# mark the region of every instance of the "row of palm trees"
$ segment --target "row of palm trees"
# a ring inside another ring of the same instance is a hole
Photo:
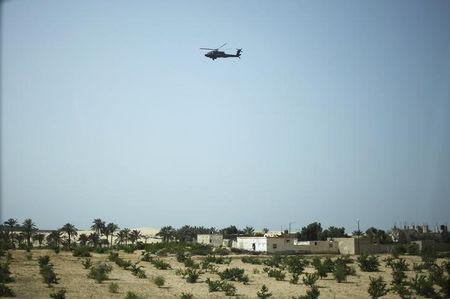
[[[106,223],[100,219],[94,219],[91,227],[92,233],[88,234],[82,234],[78,235],[78,230],[72,223],[67,223],[57,230],[52,231],[46,235],[38,230],[34,222],[30,219],[25,219],[21,225],[16,219],[10,218],[0,226],[0,242],[11,248],[26,246],[31,247],[34,242],[38,242],[39,246],[42,246],[45,240],[48,246],[58,247],[61,245],[66,245],[70,247],[75,241],[82,245],[92,246],[95,247],[110,246],[115,243],[113,241],[116,236],[116,244],[135,244],[142,238],[146,243],[150,236],[143,235],[139,230],[131,230],[127,228],[119,230],[119,226],[114,223]]]

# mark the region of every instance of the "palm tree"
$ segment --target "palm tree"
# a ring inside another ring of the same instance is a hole
[[[68,238],[68,243],[69,247],[71,243],[71,238],[72,236],[76,236],[78,235],[76,227],[73,224],[67,223],[60,229],[61,231],[66,233]]]
[[[99,233],[98,235],[95,231],[94,233],[92,233],[88,236],[89,240],[89,242],[94,246],[92,247],[97,247],[100,242],[100,238]]]
[[[100,219],[94,219],[93,224],[91,227],[92,231],[93,229],[95,233],[98,237],[98,242],[92,243],[95,244],[95,248],[99,243],[101,248],[101,244],[100,240],[102,235],[105,231],[105,222]]]
[[[91,227],[91,229],[95,231],[98,235],[98,236],[102,236],[101,235],[104,231],[105,226],[105,222],[100,219],[94,219],[93,224]]]
[[[89,239],[89,237],[85,234],[80,234],[78,238],[78,240],[80,244],[80,245],[84,246],[88,243]]]
[[[30,247],[31,247],[31,239],[37,230],[37,228],[36,226],[31,219],[25,219],[22,225],[23,234],[27,241],[27,246]]]
[[[254,233],[254,229],[255,228],[251,227],[248,226],[243,229],[243,234],[247,236],[252,236]]]
[[[4,225],[8,227],[8,233],[7,233],[9,240],[11,246],[13,246],[13,230],[16,226],[17,224],[17,220],[12,218],[11,218],[4,222]]]
[[[41,247],[43,242],[45,238],[45,234],[41,233],[38,233],[33,236],[33,241],[37,241],[39,243],[39,247]]]
[[[132,230],[129,235],[129,238],[133,245],[134,245],[135,242],[139,240],[141,236],[141,232],[138,230]]]
[[[176,230],[171,226],[164,226],[166,227],[162,227],[158,233],[155,235],[163,237],[162,238],[163,242],[167,242],[173,239],[175,239],[174,238],[176,234]]]
[[[108,235],[111,235],[111,240],[110,245],[114,244],[113,243],[113,238],[114,234],[119,228],[117,224],[112,223],[108,223],[105,230],[106,233],[105,234],[108,239]],[[106,234],[107,232],[107,236]]]
[[[48,234],[46,238],[47,244],[48,244],[53,247],[58,248],[61,242],[62,236],[61,238],[61,234],[62,234],[60,230],[55,230],[57,231],[52,231],[49,235]]]
[[[128,240],[129,234],[130,229],[123,229],[119,231],[117,235],[118,239],[117,238],[116,243],[121,244],[125,243],[126,245]]]

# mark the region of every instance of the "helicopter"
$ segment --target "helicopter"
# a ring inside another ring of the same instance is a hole
[[[214,49],[210,48],[199,48],[202,50],[211,50],[205,54],[205,56],[214,60],[218,58],[224,58],[235,57],[240,58],[242,50],[243,49],[238,49],[236,50],[236,54],[228,54],[223,51],[220,51],[218,50],[227,44],[225,43],[219,47]]]

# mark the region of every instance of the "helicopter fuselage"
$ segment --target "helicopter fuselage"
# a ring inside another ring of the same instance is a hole
[[[236,53],[237,54],[228,54],[223,51],[216,50],[210,51],[209,52],[205,54],[205,56],[214,60],[218,58],[224,58],[235,57],[240,58],[241,54],[241,49],[238,49]]]

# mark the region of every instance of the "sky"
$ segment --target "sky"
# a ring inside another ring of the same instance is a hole
[[[450,1],[79,1],[3,1],[1,20],[1,218],[33,219],[39,228],[57,228],[68,222],[85,229],[95,217],[125,227],[198,225],[220,227],[235,225],[278,230],[292,224],[293,231],[314,221],[355,230],[359,218],[362,230],[372,226],[385,228],[406,223],[448,224],[450,212]],[[243,47],[242,57],[211,61],[199,47],[216,47],[224,43],[227,53]]]

